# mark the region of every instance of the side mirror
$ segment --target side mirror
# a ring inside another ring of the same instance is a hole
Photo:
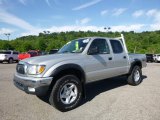
[[[93,47],[89,49],[88,54],[90,55],[94,55],[99,53],[98,47]]]

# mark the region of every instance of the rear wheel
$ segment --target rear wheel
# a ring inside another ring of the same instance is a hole
[[[56,83],[53,87],[52,91],[50,95],[49,101],[51,105],[56,107],[58,109],[62,111],[68,111],[76,107],[77,107],[81,100],[82,96],[82,86],[80,81],[76,76],[72,75],[66,75],[62,77],[56,82]]]
[[[155,62],[158,63],[157,59],[155,59]]]
[[[13,63],[13,58],[9,58],[8,63],[11,64]]]
[[[140,84],[141,83],[143,79],[142,78],[142,72],[140,67],[138,66],[134,66],[131,73],[128,77],[127,80],[128,84],[135,86]]]

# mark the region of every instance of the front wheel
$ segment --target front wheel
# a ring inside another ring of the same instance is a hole
[[[62,77],[56,82],[56,83],[53,87],[52,91],[50,95],[49,101],[51,105],[56,107],[59,110],[64,111],[68,111],[76,107],[77,107],[81,100],[82,96],[82,86],[80,81],[76,76],[72,75],[66,75]]]
[[[134,66],[132,70],[130,75],[128,76],[127,80],[128,84],[135,86],[140,84],[141,83],[143,79],[142,78],[142,72],[140,67],[138,66]]]

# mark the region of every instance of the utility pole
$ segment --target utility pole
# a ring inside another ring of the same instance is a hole
[[[136,52],[137,46],[135,46],[134,51],[135,54]]]
[[[9,33],[5,33],[5,34],[7,37],[7,38],[9,42],[9,38],[11,34]]]

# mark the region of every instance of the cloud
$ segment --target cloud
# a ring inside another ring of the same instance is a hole
[[[92,0],[92,1],[79,6],[72,9],[72,10],[76,10],[74,11],[79,10],[95,5],[96,4],[97,4],[103,0]]]
[[[45,1],[50,8],[51,6],[51,5],[49,1],[50,0],[45,0]]]
[[[90,21],[92,20],[89,18],[84,18],[80,20],[76,20],[76,24],[81,24],[82,25],[86,24]]]
[[[126,11],[126,8],[120,8],[118,9],[114,9],[113,12],[113,16],[118,16],[122,14]]]
[[[21,4],[26,5],[27,4],[27,0],[18,0]]]
[[[13,29],[4,28],[0,28],[0,34],[11,33],[15,32],[15,30]]]
[[[49,28],[39,29],[38,29],[35,31],[31,31],[22,33],[21,35],[23,36],[32,35],[37,35],[41,32],[45,30],[52,32],[50,33],[55,32],[61,32],[76,31],[90,31],[97,32],[99,31],[106,32],[105,28],[104,30],[104,26],[88,26],[76,25],[73,25],[69,26],[53,26]],[[135,24],[131,25],[123,25],[115,26],[111,26],[111,30],[109,30],[114,32],[118,31],[116,32],[129,31],[127,32],[132,31],[142,31],[142,29],[146,26],[143,24]]]
[[[76,31],[88,31],[88,30],[93,31],[97,31],[100,30],[101,31],[105,28],[103,27],[91,26],[87,26],[75,25],[77,26],[72,25],[70,26],[62,26],[56,27],[58,26],[53,26],[50,28],[45,29],[44,27],[44,29],[40,29],[36,31],[33,31],[25,32],[21,34],[22,36],[31,35],[38,35],[40,31],[41,32],[45,30],[52,32],[50,33],[55,32],[61,32]]]
[[[160,23],[155,24],[157,23],[153,24],[151,24],[150,27],[151,30],[160,30]]]
[[[30,24],[24,20],[20,18],[19,18],[16,16],[6,11],[0,10],[0,22],[6,23],[12,25],[16,26],[17,27],[21,28],[25,30],[34,30],[37,29]]]
[[[147,10],[149,11],[145,14],[148,16],[155,16],[158,12],[158,10],[156,9],[150,9],[152,10]]]
[[[146,14],[147,16],[153,18],[153,19],[156,24],[159,23],[160,25],[160,10],[154,9],[150,9],[152,10],[148,10],[148,12]]]
[[[111,27],[111,31],[115,32],[116,31],[120,32],[123,31],[128,31],[126,32],[133,31],[142,31],[143,27],[147,26],[144,24],[133,24],[131,25],[125,25],[113,26]]]
[[[105,16],[108,12],[108,10],[104,10],[100,12],[101,16]]]
[[[135,11],[132,15],[132,16],[137,18],[138,17],[142,17],[140,16],[144,15],[144,10],[139,10]]]

